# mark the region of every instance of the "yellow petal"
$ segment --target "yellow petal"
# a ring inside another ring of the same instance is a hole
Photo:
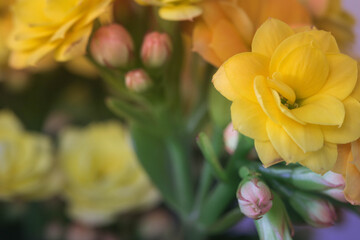
[[[356,167],[355,165],[350,162],[347,165],[346,177],[345,178],[346,186],[345,184],[344,194],[347,201],[354,205],[360,205],[360,190],[359,186],[360,178],[360,173]]]
[[[274,96],[271,90],[267,85],[267,82],[264,76],[256,76],[254,80],[254,88],[255,94],[260,105],[262,109],[266,114],[273,121],[278,123],[279,121],[280,116],[280,112],[275,101]]]
[[[282,96],[286,98],[287,99],[289,103],[293,104],[294,103],[296,99],[296,95],[292,88],[291,88],[282,81],[280,80],[282,79],[280,73],[276,73],[278,72],[274,73],[272,78],[271,79],[267,79],[267,83],[269,87],[275,90]]]
[[[281,99],[279,93],[274,90],[272,90],[273,95],[278,108],[280,109],[281,113],[282,113],[287,117],[303,125],[307,124],[306,123],[302,121],[293,115],[290,109],[289,109],[284,105],[281,103]],[[281,123],[281,120],[280,121]]]
[[[174,6],[168,6],[160,8],[159,13],[160,16],[164,19],[173,21],[190,20],[202,14],[202,10],[200,7],[191,5],[178,5]]]
[[[335,126],[323,126],[322,128],[325,140],[325,141],[333,143],[342,144],[348,143],[357,140],[360,136],[360,104],[355,98],[349,97],[343,102],[345,109],[345,118],[341,127],[339,128]]]
[[[261,161],[266,168],[271,166],[275,164],[284,161],[276,151],[272,145],[270,141],[263,141],[255,140],[255,147],[258,155]]]
[[[344,120],[345,114],[345,110],[344,106],[342,102],[336,98],[329,95],[320,95],[318,94],[308,98],[301,102],[301,106],[297,108],[291,110],[292,114],[297,118],[304,122],[312,124],[327,125],[336,125],[341,126]]]
[[[54,0],[47,0],[46,2],[46,6],[44,11],[47,17],[49,17],[51,19],[58,20],[62,19],[68,15],[70,11],[78,5],[80,0],[60,0],[62,1]]]
[[[236,97],[236,93],[234,92],[233,88],[230,83],[228,78],[227,77],[223,66],[221,66],[217,71],[213,77],[212,81],[214,85],[215,88],[225,97],[229,100],[232,101],[234,101]]]
[[[315,125],[309,124],[303,125],[291,119],[286,117],[282,117],[281,124],[286,132],[290,137],[297,145],[297,146],[301,148],[304,153],[309,152],[316,151],[322,148],[324,143],[324,139],[323,134],[320,127]]]
[[[304,160],[299,163],[308,168],[314,172],[321,174],[323,174],[332,169],[335,164],[337,157],[337,144],[325,143],[323,148],[315,152],[307,152],[305,160]]]
[[[283,40],[290,36],[294,34],[294,31],[290,27],[290,26],[283,22],[273,18],[269,18],[266,22],[262,24],[256,32],[253,39],[252,44],[252,51],[257,53],[262,54],[270,58],[277,47]]]
[[[231,111],[232,121],[234,128],[243,134],[251,138],[264,141],[268,139],[266,131],[266,124],[267,116],[263,112],[259,104],[255,103],[244,98],[239,98],[235,99],[231,107]]]
[[[328,78],[324,86],[319,92],[320,93],[328,94],[333,96],[341,100],[342,100],[349,96],[353,90],[357,82],[358,74],[357,62],[353,59],[343,54],[328,54],[327,59],[329,64],[330,70]]]
[[[259,75],[266,76],[268,75],[268,58],[262,55],[255,53],[251,53],[247,52],[238,54],[232,57],[223,64],[226,74],[233,88],[237,95],[241,96],[253,101],[258,101],[253,90],[254,82],[254,78]]]
[[[313,45],[309,44],[298,48],[289,53],[286,57],[284,57],[275,70],[275,72],[281,72],[282,80],[294,90],[298,99],[305,98],[310,96],[318,92],[324,85],[327,79],[329,72],[329,65],[327,61],[326,57],[322,51]]]
[[[307,31],[299,33],[289,37],[279,44],[279,45],[274,52],[270,62],[270,71],[272,75],[274,73],[284,57],[288,54],[294,50],[299,47],[308,45],[312,43],[318,47],[325,53],[331,52],[334,53],[339,53],[339,50],[337,46],[336,41],[333,36],[329,33],[324,31],[314,30],[310,30],[312,31]]]
[[[266,127],[269,139],[275,150],[281,157],[282,159],[288,163],[292,163],[299,162],[305,159],[305,154],[288,135],[282,127],[269,119],[267,122]]]
[[[71,59],[72,58],[83,55],[85,53],[88,40],[92,30],[92,25],[88,25],[82,29],[67,35],[66,37],[55,53],[55,59],[59,61],[67,61]]]

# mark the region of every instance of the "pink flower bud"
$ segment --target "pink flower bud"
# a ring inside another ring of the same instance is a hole
[[[272,205],[272,194],[268,186],[263,182],[255,177],[249,180],[245,178],[240,185],[237,192],[237,196],[240,209],[243,214],[251,218],[256,219],[260,218],[271,209]]]
[[[121,25],[115,24],[110,25],[101,27],[97,30],[92,38],[90,45],[90,50],[93,57],[100,65],[114,68],[119,67],[126,67],[131,61],[133,57],[133,48],[134,48],[132,39],[128,32]]]
[[[295,192],[290,199],[290,204],[302,217],[307,223],[315,227],[327,227],[332,225],[336,222],[337,216],[335,210],[333,206],[329,201],[319,198],[307,193],[301,192]]]
[[[142,92],[146,90],[150,87],[152,83],[150,78],[147,74],[143,69],[135,69],[137,70],[133,70],[127,73],[125,77],[125,83],[128,89],[129,89],[135,92]]]
[[[322,192],[324,194],[338,201],[342,202],[347,203],[347,201],[344,194],[344,188],[340,189],[342,188],[332,188],[334,189],[329,189]]]
[[[329,171],[322,176],[322,175],[315,173],[306,168],[300,167],[295,169],[291,175],[291,179],[290,180],[293,185],[301,189],[310,191],[323,190],[334,188],[344,188],[345,184],[345,182],[342,176],[342,175]]]
[[[166,33],[162,34],[157,32],[154,32],[147,34],[144,39],[142,46],[141,53],[142,60],[145,66],[154,68],[162,66],[169,58],[172,51],[172,45],[169,37]]]
[[[225,146],[226,151],[231,155],[234,153],[238,144],[239,138],[239,134],[233,127],[232,123],[229,123],[225,130],[223,134]]]

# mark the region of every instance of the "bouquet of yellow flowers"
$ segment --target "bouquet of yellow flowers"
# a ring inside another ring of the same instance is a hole
[[[286,240],[296,238],[305,232],[296,225],[308,225],[316,228],[335,225],[340,211],[359,214],[360,196],[360,87],[358,56],[353,46],[356,41],[354,30],[356,18],[344,9],[341,0],[46,0],[5,0],[0,5],[0,239],[39,240],[185,239],[190,240],[219,239],[239,239]],[[247,222],[253,227],[243,230],[240,225]]]

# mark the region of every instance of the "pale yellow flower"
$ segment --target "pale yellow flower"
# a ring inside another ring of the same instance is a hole
[[[255,140],[255,146],[261,160],[266,167],[283,160],[289,163],[298,162],[316,172],[324,173],[333,167],[337,158],[337,144],[349,143],[359,138],[360,134],[360,104],[358,100],[350,96],[357,82],[357,63],[352,58],[340,53],[335,39],[330,33],[314,29],[310,29],[297,33],[285,23],[275,19],[269,19],[256,31],[252,44],[252,52],[238,54],[232,57],[223,64],[214,76],[213,81],[216,88],[226,97],[233,102],[231,109],[232,121],[235,129]]]
[[[10,33],[12,27],[12,23],[10,11],[9,11],[12,0],[2,0],[0,4],[0,35],[1,33],[0,42],[0,67],[6,64],[9,52],[9,51],[6,40]]]
[[[150,206],[157,202],[159,197],[158,193],[152,185],[138,162],[134,152],[131,146],[129,134],[121,125],[115,122],[93,124],[84,129],[76,129],[72,128],[65,130],[61,136],[60,143],[60,156],[65,177],[65,196],[69,203],[71,216],[78,220],[88,224],[105,224],[111,221],[116,214],[127,212],[132,210]]]
[[[50,139],[42,135],[31,133],[24,131],[22,125],[18,120],[10,111],[0,111],[0,199],[6,200],[10,200],[14,198],[27,199],[44,198],[54,193],[60,188],[60,180],[57,175],[53,175],[53,168],[54,164]]]
[[[113,0],[17,0],[13,7],[14,11],[14,22],[15,26],[9,41],[9,45],[12,51],[10,62],[11,66],[15,68],[22,68],[35,65],[47,54],[52,53],[57,61],[67,61],[77,56],[84,54],[86,49],[87,43],[93,27],[94,20],[102,14],[106,12]]]
[[[144,5],[153,5],[158,6],[160,7],[159,12],[160,17],[167,20],[177,21],[186,20],[190,20],[202,14],[202,8],[197,5],[196,3],[203,1],[201,0],[146,0],[134,0],[138,3]]]

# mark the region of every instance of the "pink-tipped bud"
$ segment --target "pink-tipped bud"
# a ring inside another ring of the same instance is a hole
[[[259,219],[271,209],[272,205],[272,200],[273,196],[268,186],[262,181],[255,177],[248,179],[244,179],[240,184],[237,193],[238,202],[241,212],[245,215],[251,218],[255,219]]]
[[[168,35],[165,33],[152,32],[147,34],[144,39],[141,50],[141,57],[143,62],[145,66],[152,68],[156,68],[161,66],[165,64],[165,63],[170,57],[172,50],[172,46],[171,41]]]
[[[290,204],[302,217],[307,223],[315,227],[326,227],[330,226],[334,224],[337,218],[335,210],[332,204],[328,201],[317,197],[307,193],[301,192],[295,192],[290,199]]]
[[[90,50],[92,55],[96,62],[103,66],[112,67],[112,68],[121,67],[125,67],[129,65],[133,57],[133,51],[134,47],[132,39],[130,35],[125,28],[120,25],[116,24],[111,24],[111,25],[100,27],[95,33],[91,40],[90,46]]]
[[[128,89],[129,89],[135,92],[142,92],[146,90],[151,86],[152,82],[150,78],[146,72],[142,69],[135,69],[137,70],[133,70],[127,73],[125,77],[125,83]]]
[[[347,201],[344,194],[344,189],[338,188],[332,188],[334,189],[330,189],[323,191],[322,192],[322,193],[340,202],[348,203],[347,202]]]
[[[234,153],[237,147],[239,139],[239,133],[233,127],[232,123],[229,123],[225,130],[223,134],[225,146],[226,151],[231,155]]]
[[[291,178],[290,180],[293,185],[301,189],[311,191],[315,191],[319,190],[320,191],[333,188],[341,188],[343,189],[345,185],[345,182],[342,176],[342,175],[329,171],[322,176],[322,175],[315,173],[306,168],[300,167],[295,169],[292,173]]]

